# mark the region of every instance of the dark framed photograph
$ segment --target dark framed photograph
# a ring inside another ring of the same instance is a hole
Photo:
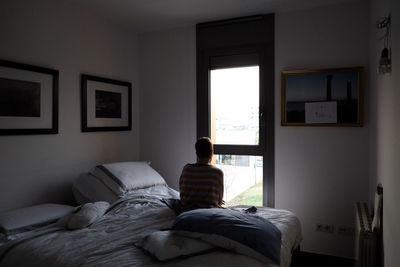
[[[131,83],[127,82],[94,76],[90,75],[82,74],[81,79],[81,124],[82,132],[105,131],[127,131],[131,130]]]
[[[363,67],[353,67],[351,68],[324,69],[312,70],[294,70],[282,71],[281,76],[281,83],[282,87],[281,98],[281,126],[362,126],[363,122]]]
[[[0,60],[0,135],[19,135],[42,134],[58,134],[58,77],[59,73],[57,70],[25,64],[4,60]]]

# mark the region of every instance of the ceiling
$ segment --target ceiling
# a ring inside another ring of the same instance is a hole
[[[276,13],[322,6],[337,3],[354,1],[356,0],[70,0],[89,9],[94,13],[108,20],[112,23],[129,29],[139,33],[193,25],[197,23],[231,18],[266,13]]]

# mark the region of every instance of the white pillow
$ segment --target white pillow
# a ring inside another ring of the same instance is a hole
[[[87,227],[96,221],[104,215],[110,205],[108,202],[100,201],[99,202],[87,203],[77,208],[70,214],[66,215],[57,222],[58,225],[66,228],[72,230],[77,229],[81,229]]]
[[[34,228],[54,222],[60,218],[71,212],[74,208],[73,206],[57,204],[40,204],[42,205],[37,205],[5,212],[0,215],[0,231],[6,235],[10,235],[27,231],[33,230]]]
[[[83,173],[73,182],[72,189],[75,199],[78,204],[83,204],[91,202],[104,201],[111,203],[115,202],[119,198],[116,194],[98,178],[94,176],[89,173]]]
[[[131,190],[149,187],[155,185],[166,184],[165,180],[154,169],[149,166],[148,162],[121,162],[106,164],[99,165],[92,169],[90,173],[98,178],[116,194],[120,196]]]
[[[173,232],[169,231],[157,231],[150,234],[144,236],[134,245],[141,248],[148,252],[152,257],[160,261],[164,261],[183,256],[196,255],[200,253],[208,251],[215,248],[215,247],[209,244],[198,239],[184,237],[178,235]]]

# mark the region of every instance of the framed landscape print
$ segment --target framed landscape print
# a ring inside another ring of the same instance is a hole
[[[0,135],[17,135],[40,134],[58,134],[58,76],[59,74],[57,70],[14,62],[10,61],[0,60]]]
[[[353,67],[351,68],[325,69],[315,70],[296,70],[282,71],[281,77],[282,81],[281,125],[286,126],[362,126],[363,120],[363,67]]]
[[[126,131],[131,130],[131,83],[127,82],[109,79],[90,75],[82,74],[81,79],[81,127],[83,132],[104,131]]]

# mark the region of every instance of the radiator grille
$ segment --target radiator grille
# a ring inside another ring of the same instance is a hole
[[[356,246],[355,250],[356,266],[359,267],[376,267],[376,234],[372,228],[372,220],[366,203],[358,202],[356,204],[357,224],[356,227]]]

